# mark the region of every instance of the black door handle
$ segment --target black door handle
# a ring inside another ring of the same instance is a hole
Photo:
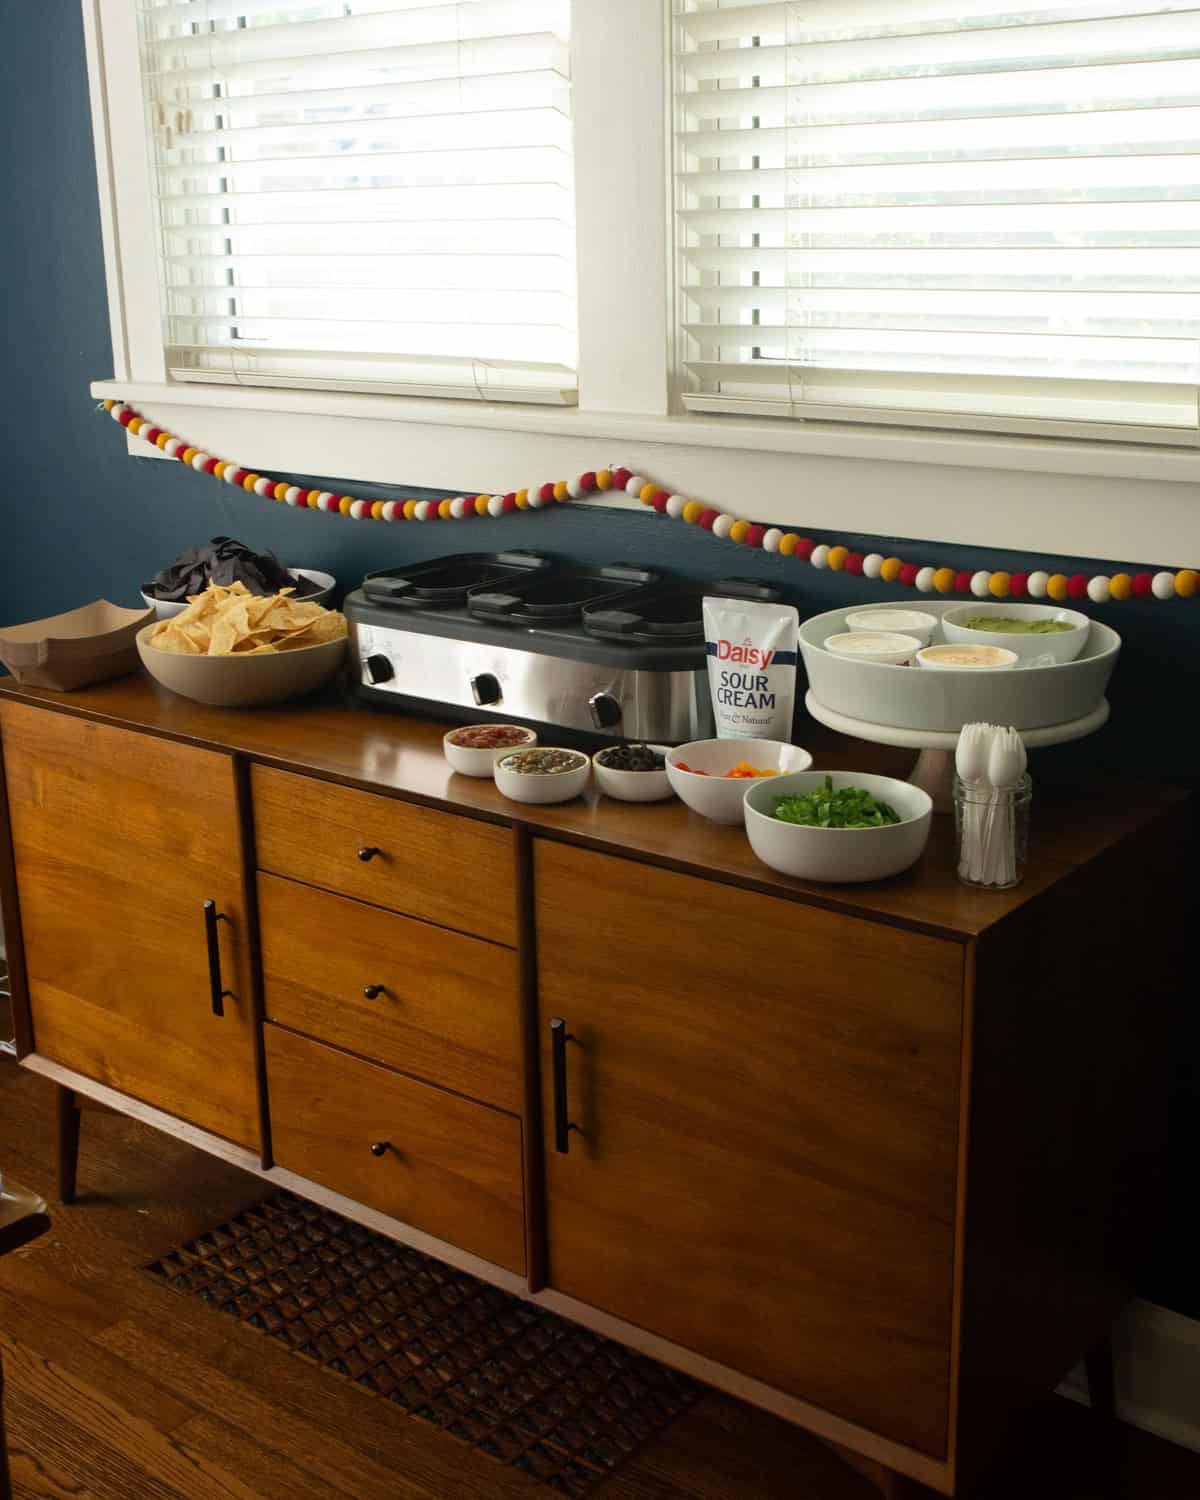
[[[382,851],[377,846],[362,846],[357,852],[357,856],[360,861],[365,863],[369,862],[374,858],[380,855]]]
[[[374,1000],[384,993],[384,986],[377,984],[368,984],[363,987],[363,996],[368,1000]]]
[[[561,1017],[550,1020],[552,1043],[552,1063],[553,1081],[555,1148],[557,1152],[565,1154],[569,1153],[569,1133],[581,1129],[578,1125],[570,1121],[567,1097],[566,1042],[578,1040],[566,1030],[566,1023]]]
[[[224,988],[221,973],[221,958],[217,923],[229,920],[216,910],[216,903],[211,899],[206,899],[203,904],[212,1012],[217,1017],[224,1017],[224,1002],[225,998],[236,999],[236,994]]]

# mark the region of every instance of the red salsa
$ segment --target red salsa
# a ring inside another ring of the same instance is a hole
[[[467,726],[452,733],[449,738],[451,743],[464,748],[498,749],[526,744],[533,738],[531,731],[514,725],[477,725]]]

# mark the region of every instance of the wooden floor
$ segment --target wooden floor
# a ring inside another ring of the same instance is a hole
[[[52,1233],[0,1263],[0,1342],[7,1378],[7,1410],[16,1500],[454,1500],[538,1500],[553,1493],[302,1361],[216,1312],[171,1292],[137,1269],[159,1252],[253,1203],[264,1192],[261,1182],[118,1116],[85,1113],[78,1205],[54,1208]],[[715,1393],[707,1395],[659,1440],[596,1490],[597,1500],[871,1500],[876,1492],[815,1441],[775,1420]],[[983,1500],[1098,1500],[1121,1475],[1129,1500],[1198,1500],[1200,1458],[1123,1428],[1117,1455],[1103,1456],[1089,1412],[1053,1397],[1035,1413],[978,1497]],[[51,1088],[4,1058],[0,1063],[0,1167],[27,1186],[52,1196]]]

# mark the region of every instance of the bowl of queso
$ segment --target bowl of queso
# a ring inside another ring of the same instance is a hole
[[[1079,611],[1049,605],[1009,602],[989,604],[977,602],[947,608],[942,615],[943,635],[947,644],[987,646],[1015,652],[1019,665],[1032,664],[1040,658],[1044,664],[1072,662],[1083,650],[1090,632],[1090,619]]]

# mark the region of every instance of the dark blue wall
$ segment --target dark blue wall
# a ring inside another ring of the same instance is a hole
[[[78,5],[5,5],[0,26],[0,132],[6,201],[15,208],[0,246],[0,326],[8,346],[0,367],[0,453],[4,471],[0,544],[0,624],[49,614],[98,597],[136,605],[139,583],[184,548],[223,532],[276,551],[286,563],[324,568],[351,588],[367,570],[455,549],[517,546],[565,553],[581,561],[637,560],[699,578],[733,573],[784,582],[808,612],[865,599],[917,597],[906,590],[826,572],[715,540],[704,532],[648,514],[563,508],[490,522],[383,525],[291,510],[169,464],[129,459],[122,431],[95,409],[88,382],[112,373],[103,266],[93,172],[88,93]],[[1196,783],[1200,700],[1200,598],[1192,601],[1130,602],[1090,611],[1122,632],[1126,649],[1112,688],[1113,722],[1090,742],[1041,757],[1046,773],[1097,763],[1129,776]],[[1195,1239],[1185,1231],[1185,1205],[1194,1176],[1198,1036],[1191,1017],[1180,1052],[1175,1177],[1179,1198],[1177,1230],[1163,1246],[1144,1292],[1200,1316]],[[1134,570],[1131,558],[1108,564],[907,542],[894,544],[899,555],[965,568],[1046,566],[1066,572]],[[887,538],[861,538],[863,550],[892,551]],[[382,497],[401,492],[355,484],[349,489]],[[487,474],[463,474],[467,487],[486,484]]]

